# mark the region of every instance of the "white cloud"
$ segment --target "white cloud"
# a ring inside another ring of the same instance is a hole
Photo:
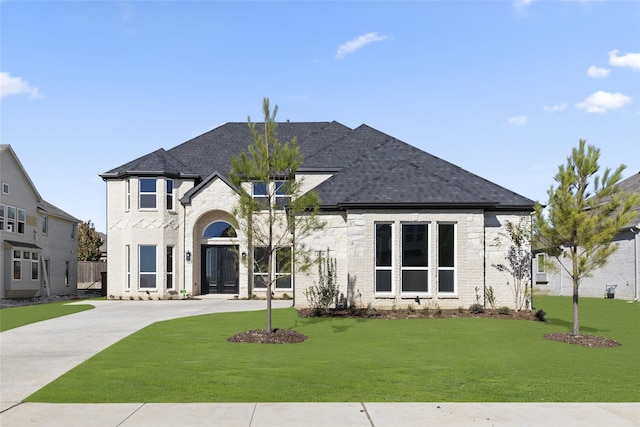
[[[25,80],[20,77],[12,77],[8,72],[0,72],[0,98],[3,98],[7,96],[25,94],[31,99],[41,98],[42,96],[37,88],[33,87]]]
[[[526,9],[532,4],[534,0],[514,0],[513,4],[516,10],[521,11],[525,10]]]
[[[609,69],[603,68],[599,68],[595,66],[591,66],[587,71],[587,73],[590,77],[595,78],[604,78],[608,76],[611,70]]]
[[[340,46],[336,54],[336,58],[341,59],[345,57],[348,54],[352,53],[368,44],[373,42],[386,40],[388,38],[385,36],[379,36],[377,33],[373,32],[362,35],[357,38],[346,43]]]
[[[508,119],[509,123],[515,126],[523,126],[527,121],[527,117],[525,116],[516,116]]]
[[[597,91],[586,98],[583,102],[576,104],[576,108],[585,110],[589,113],[606,113],[608,110],[621,108],[632,100],[631,98],[620,93],[612,93],[601,91]]]
[[[640,70],[640,53],[627,53],[626,55],[618,56],[618,50],[614,50],[609,52],[609,64],[613,66],[624,67],[630,67],[637,70]]]
[[[567,106],[567,104],[566,102],[561,104],[549,106],[544,106],[544,111],[553,112],[557,112],[565,110]]]

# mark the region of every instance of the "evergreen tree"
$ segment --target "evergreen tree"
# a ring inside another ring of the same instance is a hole
[[[596,269],[606,264],[607,260],[617,249],[617,244],[612,243],[615,234],[631,221],[636,213],[632,210],[640,201],[637,195],[622,191],[617,185],[626,166],[621,165],[612,172],[608,167],[601,176],[595,174],[600,170],[598,163],[600,150],[591,145],[586,146],[586,140],[580,140],[578,148],[574,148],[565,165],[560,165],[558,174],[554,178],[557,184],[548,190],[548,210],[538,203],[534,212],[535,236],[537,242],[549,250],[549,255],[554,256],[562,268],[571,277],[573,285],[573,322],[572,335],[580,336],[578,304],[579,286],[582,279],[589,276]]]
[[[298,241],[324,225],[317,216],[319,212],[319,198],[316,192],[310,191],[303,193],[301,188],[302,180],[296,177],[296,173],[303,160],[296,138],[281,144],[277,138],[277,105],[271,113],[268,98],[263,99],[264,124],[257,124],[247,120],[253,143],[245,151],[232,158],[230,177],[232,183],[239,191],[240,199],[233,212],[238,222],[239,229],[247,238],[249,254],[246,260],[265,282],[267,302],[267,332],[272,333],[271,314],[272,290],[277,279],[284,280],[294,271],[307,271],[315,262],[308,249]],[[259,189],[260,197],[254,197],[252,186]],[[274,269],[276,259],[278,263],[278,278]]]
[[[89,220],[86,222],[81,222],[78,227],[78,261],[99,261],[101,254],[100,247],[103,243],[103,242],[99,234],[95,229],[95,225]]]

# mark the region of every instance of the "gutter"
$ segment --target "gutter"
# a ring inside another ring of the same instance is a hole
[[[638,287],[639,283],[638,277],[639,273],[638,268],[639,268],[638,245],[639,243],[638,236],[640,232],[640,224],[630,228],[630,230],[634,236],[634,301],[638,301],[639,296],[638,294],[639,290]]]

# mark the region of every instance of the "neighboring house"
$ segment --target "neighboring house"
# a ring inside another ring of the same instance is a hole
[[[296,137],[304,158],[303,166],[297,171],[296,180],[304,180],[304,191],[314,189],[321,197],[321,218],[327,224],[323,230],[304,240],[311,249],[319,252],[328,249],[337,262],[337,281],[341,292],[353,303],[383,307],[414,305],[438,304],[442,308],[456,308],[484,300],[484,286],[494,286],[498,304],[513,306],[513,297],[503,274],[490,266],[504,261],[505,253],[491,244],[509,220],[517,222],[522,216],[529,218],[534,202],[364,124],[353,130],[337,122],[285,123],[278,124],[278,136],[281,142]],[[239,230],[231,211],[240,196],[228,180],[232,156],[246,149],[252,142],[247,123],[228,123],[167,151],[160,149],[100,175],[107,183],[108,284],[109,295],[128,297],[149,294],[162,297],[178,292],[241,297],[266,296],[262,278],[238,260],[254,253]],[[307,274],[296,273],[290,280],[279,280],[275,287],[275,295],[293,297],[295,306],[308,305],[303,291],[318,281],[317,270]],[[255,198],[264,196],[264,184],[246,183]],[[276,277],[285,273],[275,270]]]
[[[640,250],[640,205],[635,207],[636,216],[618,232],[614,239],[619,248],[608,260],[605,266],[593,272],[592,276],[582,279],[579,289],[579,295],[583,297],[603,297],[608,289],[612,290],[616,298],[637,301],[639,296],[640,266],[639,256]],[[573,285],[572,280],[559,264],[552,270],[548,271],[539,261],[540,257],[548,256],[540,252],[535,255],[533,268],[536,289],[552,295],[573,295]],[[640,173],[636,173],[618,183],[623,191],[640,194]]]
[[[77,219],[51,204],[43,200],[11,146],[2,144],[0,150],[0,240],[2,247],[0,254],[0,298],[29,298],[37,296],[64,295],[76,293],[77,289]]]

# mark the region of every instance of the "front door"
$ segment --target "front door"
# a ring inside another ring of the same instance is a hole
[[[202,245],[202,294],[212,294],[216,293],[237,294],[238,290],[239,280],[238,282],[239,268],[236,246],[206,245]]]

